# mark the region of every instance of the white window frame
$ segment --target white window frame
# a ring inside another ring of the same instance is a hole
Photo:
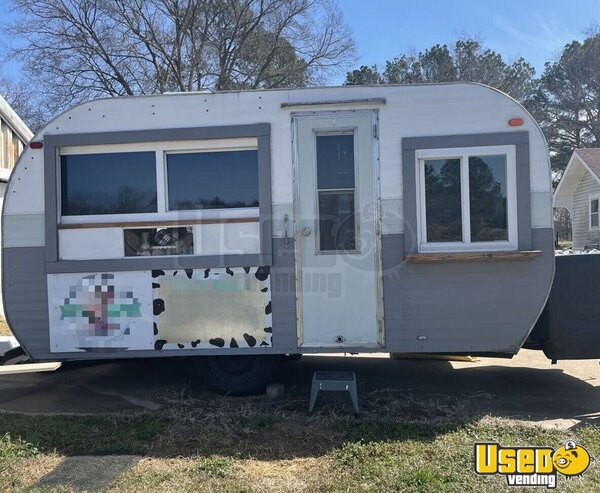
[[[589,230],[594,231],[600,229],[600,195],[596,194],[592,194],[588,196],[588,222]],[[592,226],[592,202],[597,199],[599,208],[597,213],[593,213],[598,215],[598,226]]]
[[[514,145],[492,146],[416,150],[417,171],[416,176],[417,204],[418,244],[419,253],[434,253],[470,251],[474,252],[487,251],[503,251],[518,250],[518,229],[516,167],[516,150]],[[470,219],[469,157],[487,155],[506,155],[507,183],[507,207],[508,241],[471,242]],[[461,188],[462,242],[427,242],[425,186],[425,169],[424,162],[428,159],[460,159]]]
[[[78,154],[94,154],[98,153],[107,154],[121,152],[138,152],[151,151],[155,152],[155,174],[157,182],[157,212],[116,214],[82,215],[63,216],[60,210],[62,195],[60,173],[60,166],[57,171],[58,193],[58,203],[60,224],[75,224],[118,223],[152,221],[156,222],[177,220],[181,221],[210,219],[215,220],[241,218],[259,218],[259,207],[187,210],[183,211],[176,210],[172,211],[168,210],[167,187],[166,178],[167,154],[179,152],[220,152],[258,149],[258,139],[254,137],[247,138],[220,139],[185,141],[171,141],[130,144],[72,146],[60,148],[58,156]]]

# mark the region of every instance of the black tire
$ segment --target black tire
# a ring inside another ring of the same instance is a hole
[[[197,375],[208,389],[220,394],[236,396],[250,395],[264,392],[267,384],[268,384],[279,357],[270,355],[228,355],[222,356],[195,357],[195,367]]]

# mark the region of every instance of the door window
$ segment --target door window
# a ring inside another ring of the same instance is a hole
[[[356,234],[355,199],[355,166],[354,133],[343,133],[341,134],[317,134],[316,140],[317,189],[318,205],[318,252],[354,251],[357,249]]]

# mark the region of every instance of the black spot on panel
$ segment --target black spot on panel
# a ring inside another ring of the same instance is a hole
[[[265,281],[268,279],[270,272],[270,268],[267,266],[263,267],[258,267],[255,276],[259,281]]]
[[[185,269],[185,272],[189,280],[190,278],[191,280],[193,273],[193,269]]]
[[[265,308],[265,313],[266,315],[271,314],[272,310],[272,305],[271,301],[269,301]]]
[[[177,344],[178,348],[183,349],[184,347],[184,345],[179,343]]]
[[[209,277],[210,272],[210,268],[208,268],[204,270],[204,277],[205,279]]]
[[[243,269],[247,275],[250,271],[250,267],[243,267]]]
[[[261,347],[268,346],[270,345],[266,342],[264,341],[262,341],[260,345]]]
[[[272,333],[272,327],[265,327],[264,330],[264,332],[268,333]]]
[[[225,341],[221,338],[213,338],[215,339],[210,339],[209,342],[210,344],[221,348],[224,347]]]
[[[234,276],[234,272],[228,267],[226,267],[226,273],[230,275],[230,276]]]
[[[159,298],[153,301],[153,311],[154,315],[160,315],[165,309],[164,300]]]
[[[264,293],[268,291],[268,287],[264,287],[266,288],[262,288],[260,291]]]
[[[193,348],[196,348],[197,346],[201,341],[199,338],[198,340],[192,341],[191,344]]]
[[[155,278],[159,277],[160,276],[164,276],[165,274],[166,273],[162,270],[152,270],[152,277]]]
[[[176,276],[178,272],[179,271],[174,271],[173,274],[173,276]]]
[[[254,347],[255,346],[257,341],[256,340],[254,337],[246,333],[244,333],[243,336],[245,340],[250,347]]]
[[[162,286],[158,283],[154,283],[154,281],[152,284],[152,288],[154,289],[158,289]]]
[[[231,348],[238,348],[239,346],[235,338],[231,338],[230,345]]]
[[[156,323],[153,323],[153,329],[154,335],[158,335],[158,327]]]
[[[164,345],[168,342],[165,340],[160,339],[155,341],[154,348],[156,350],[162,350]]]

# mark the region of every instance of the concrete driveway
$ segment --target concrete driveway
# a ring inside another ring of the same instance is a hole
[[[363,408],[368,410],[370,403],[385,395],[392,398],[433,403],[443,407],[451,406],[473,416],[488,415],[514,418],[568,427],[583,421],[600,423],[600,366],[598,360],[560,362],[553,366],[540,352],[523,350],[512,360],[485,358],[473,363],[426,360],[391,360],[387,355],[359,356],[305,356],[300,362],[283,362],[275,381],[284,383],[288,394],[304,406],[304,399],[308,402],[312,373],[316,370],[347,370],[356,372]],[[142,409],[155,410],[174,404],[179,396],[202,392],[192,384],[193,378],[189,362],[177,359],[118,361],[94,364],[71,363],[52,373],[13,375],[0,375],[0,411],[36,413],[72,413],[99,414]]]

